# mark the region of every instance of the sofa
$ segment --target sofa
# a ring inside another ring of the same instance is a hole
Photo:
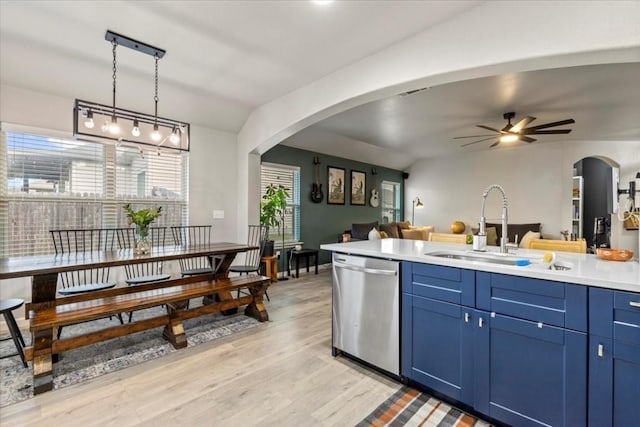
[[[378,231],[380,238],[396,238],[416,240],[428,240],[429,233],[434,232],[434,226],[412,226],[410,221],[383,223],[376,221],[368,223],[356,223],[352,224],[351,229],[343,232],[350,235],[351,240],[365,240],[369,239],[369,234],[374,227]]]
[[[508,242],[514,243],[517,235],[518,239],[519,247],[526,248],[530,239],[538,239],[542,238],[541,233],[541,223],[508,223],[507,226],[508,238]],[[491,246],[499,246],[502,235],[502,227],[501,223],[491,223],[487,222],[486,224],[487,244]],[[477,234],[479,229],[474,227],[472,230],[473,234]]]

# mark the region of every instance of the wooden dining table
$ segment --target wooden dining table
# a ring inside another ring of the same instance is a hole
[[[26,318],[37,318],[40,313],[44,316],[74,297],[58,297],[57,287],[59,273],[93,268],[122,266],[136,263],[156,261],[168,261],[201,256],[209,257],[212,267],[212,272],[198,278],[179,278],[154,284],[148,284],[142,289],[163,292],[172,283],[178,285],[189,284],[193,285],[196,280],[213,282],[227,280],[229,268],[237,254],[257,248],[243,244],[221,242],[187,247],[175,246],[153,247],[150,253],[138,256],[132,249],[64,254],[18,257],[0,258],[0,287],[3,280],[24,277],[31,277],[31,301],[27,306]],[[34,388],[35,394],[52,389],[52,363],[55,362],[56,342],[53,327],[42,331],[34,329],[31,322],[32,342],[28,359],[33,360]],[[246,304],[249,297],[235,298],[227,288],[221,289],[215,288],[215,295],[208,295],[228,310],[222,312],[228,314],[229,308],[236,311],[241,302]],[[268,278],[261,278],[266,280],[266,286],[253,293],[252,307],[246,313],[261,321],[268,320],[268,315],[262,303],[262,290],[268,286]],[[116,290],[99,291],[103,297],[116,297],[132,288]],[[124,332],[113,333],[113,337],[142,330],[142,327],[131,327],[128,331],[123,324]],[[176,343],[175,336],[166,337],[177,347],[186,346],[186,339]],[[62,342],[57,348],[68,348]],[[147,323],[147,327],[152,327],[154,323]],[[89,342],[94,342],[101,338],[94,338]],[[175,318],[164,316],[171,321]],[[180,322],[178,329],[184,328]],[[162,325],[156,320],[156,325]]]

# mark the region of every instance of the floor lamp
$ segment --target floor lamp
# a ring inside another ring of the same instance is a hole
[[[412,218],[411,225],[415,227],[415,208],[420,209],[424,207],[424,205],[420,200],[418,196],[417,196],[413,199],[412,204]]]

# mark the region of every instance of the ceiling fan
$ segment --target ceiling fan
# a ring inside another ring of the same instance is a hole
[[[507,112],[502,115],[509,122],[506,126],[500,130],[484,125],[476,125],[476,126],[496,133],[499,135],[477,135],[457,137],[453,139],[478,138],[483,138],[478,140],[461,145],[464,147],[481,142],[489,140],[496,139],[490,147],[493,147],[501,143],[506,143],[520,141],[530,143],[537,140],[528,136],[529,135],[558,134],[567,134],[571,132],[571,129],[544,130],[547,128],[575,123],[575,119],[568,119],[539,125],[530,127],[525,127],[537,118],[529,116],[528,115],[514,125],[511,124],[511,119],[515,118],[515,112]]]

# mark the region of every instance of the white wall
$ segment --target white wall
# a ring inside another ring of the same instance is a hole
[[[620,165],[620,188],[626,188],[626,184],[640,169],[640,141],[616,142],[612,141],[592,142],[565,141],[565,142],[543,143],[430,159],[415,163],[410,169],[405,189],[406,199],[405,210],[407,218],[411,216],[411,200],[418,195],[426,206],[415,213],[417,225],[433,225],[438,232],[450,232],[451,223],[455,220],[464,221],[467,227],[476,226],[480,217],[483,191],[491,184],[499,184],[504,188],[508,199],[508,214],[510,223],[541,222],[543,235],[549,238],[561,238],[560,231],[571,230],[572,209],[571,205],[573,164],[584,157],[593,156],[606,156]],[[638,251],[637,231],[625,231],[617,218],[612,218],[612,246]],[[490,218],[500,218],[501,200],[499,193],[491,193],[487,199],[485,217]]]
[[[637,61],[640,48],[640,29],[637,18],[640,14],[640,2],[575,1],[567,2],[520,1],[516,2],[493,1],[483,3],[469,11],[348,66],[310,84],[261,106],[253,111],[238,135],[238,170],[245,171],[250,167],[248,153],[262,153],[298,131],[329,116],[370,101],[412,89],[468,79],[513,72],[581,65]],[[251,183],[240,179],[239,200],[240,227],[255,215],[257,200],[249,197],[255,193]],[[526,17],[526,29],[520,19],[513,19],[514,15]]]

